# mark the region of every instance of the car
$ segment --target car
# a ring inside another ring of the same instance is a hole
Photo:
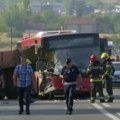
[[[112,80],[113,86],[114,87],[120,87],[120,61],[114,61],[112,62],[115,69],[114,75]]]

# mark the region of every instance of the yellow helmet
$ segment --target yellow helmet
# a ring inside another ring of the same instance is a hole
[[[104,52],[104,53],[101,54],[101,59],[108,59],[110,57],[109,54]]]
[[[31,64],[31,61],[28,59],[26,59],[26,63],[29,64]]]

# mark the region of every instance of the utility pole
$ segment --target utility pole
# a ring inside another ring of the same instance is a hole
[[[10,28],[11,36],[11,52],[12,50],[12,41],[13,43],[12,38],[12,27]]]
[[[28,30],[29,36],[29,38],[31,33],[30,32],[30,27]]]

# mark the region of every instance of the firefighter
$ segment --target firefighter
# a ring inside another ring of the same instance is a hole
[[[33,63],[28,59],[26,59],[26,63],[30,65]]]
[[[112,85],[112,78],[114,74],[115,69],[114,68],[112,62],[108,53],[103,53],[101,54],[101,58],[103,61],[103,66],[104,70],[102,71],[104,71],[102,77],[104,81],[106,90],[108,94],[108,101],[106,102],[113,102],[114,99]]]
[[[76,87],[76,81],[78,77],[80,81],[81,79],[82,81],[80,73],[77,66],[73,64],[72,63],[71,59],[70,58],[66,60],[66,65],[64,66],[62,70],[61,75],[60,77],[64,79],[64,92],[66,100],[66,104],[67,108],[66,114],[67,114],[71,115],[73,111],[73,103]]]
[[[120,59],[119,55],[116,55],[116,61],[120,61]]]
[[[102,76],[102,69],[103,71],[101,64],[99,60],[98,60],[96,55],[92,54],[90,57],[90,63],[87,70],[88,74],[90,78],[91,86],[91,95],[90,102],[93,103],[95,102],[97,90],[99,92],[100,102],[101,103],[105,102],[104,99],[103,90],[102,79],[101,74]]]

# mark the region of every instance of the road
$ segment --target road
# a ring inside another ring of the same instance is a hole
[[[89,99],[85,99],[75,100],[74,103],[74,110],[72,115],[65,115],[66,109],[65,102],[64,100],[44,101],[38,100],[35,102],[31,104],[31,115],[26,115],[25,113],[22,115],[18,115],[18,109],[19,109],[17,100],[1,101],[0,102],[0,120],[22,120],[20,119],[29,120],[120,120],[120,90],[118,89],[114,89],[115,98],[114,103],[100,103],[98,99],[97,99],[95,103],[91,103],[90,104]]]

